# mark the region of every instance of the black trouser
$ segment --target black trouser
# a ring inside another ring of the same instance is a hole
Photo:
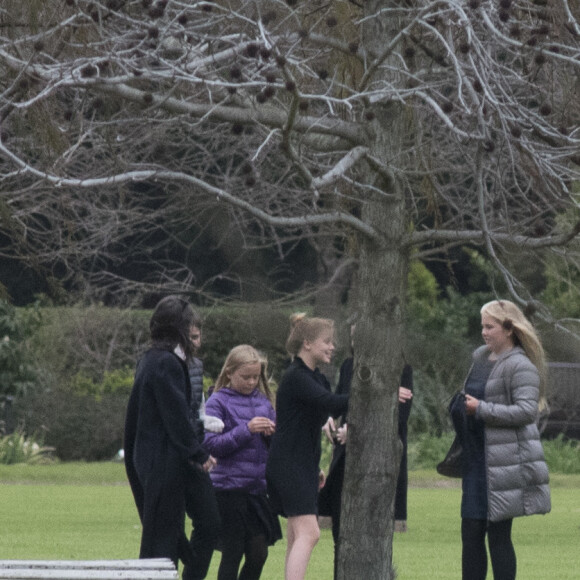
[[[217,576],[218,580],[258,580],[260,576],[268,555],[268,546],[265,531],[257,516],[251,508],[246,493],[233,491],[218,491],[216,494],[222,521],[221,546],[222,550],[222,557]],[[244,564],[238,576],[239,566],[244,557]]]
[[[190,544],[193,555],[193,561],[186,563],[183,572],[183,580],[202,580],[206,577],[220,532],[221,525],[218,507],[213,486],[209,474],[199,469],[190,469],[186,484],[185,502],[187,515],[192,519],[193,529],[190,540]]]
[[[514,580],[516,576],[516,556],[511,537],[512,519],[496,522],[489,522],[485,520],[463,518],[461,527],[462,543],[462,580],[485,580],[487,573],[487,554],[485,542],[485,537],[487,533],[494,580]]]

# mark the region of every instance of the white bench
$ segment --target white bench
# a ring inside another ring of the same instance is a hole
[[[157,559],[103,560],[76,561],[72,560],[0,560],[0,579],[21,580],[178,580],[179,576],[172,561],[164,558]]]

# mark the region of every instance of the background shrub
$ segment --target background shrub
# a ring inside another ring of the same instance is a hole
[[[19,401],[18,411],[21,423],[29,430],[43,433],[47,444],[54,447],[58,458],[65,461],[77,460],[98,461],[111,459],[123,445],[124,422],[127,402],[133,383],[133,370],[127,367],[105,373],[102,381],[95,381],[79,373],[71,378],[70,383],[40,390],[34,395]]]
[[[127,398],[125,394],[108,394],[98,397],[77,394],[63,389],[57,389],[53,391],[44,391],[37,396],[27,399],[21,412],[24,423],[29,430],[43,433],[46,444],[54,447],[57,457],[64,461],[82,460],[97,461],[112,459],[123,444],[124,421]]]
[[[124,397],[128,397],[132,388],[134,377],[134,369],[129,367],[121,368],[105,372],[102,380],[96,381],[82,373],[78,373],[71,378],[70,387],[70,391],[79,396],[86,395],[100,400],[105,395],[112,395],[116,394]]]
[[[126,404],[132,386],[135,363],[148,341],[149,312],[122,310],[92,306],[88,308],[48,308],[43,310],[43,322],[32,342],[38,366],[44,369],[33,391],[15,401],[16,420],[29,432],[42,433],[46,444],[55,448],[57,457],[64,461],[77,460],[97,461],[112,458],[123,445],[123,433]]]
[[[442,461],[450,447],[455,434],[450,431],[438,436],[434,436],[424,433],[408,439],[408,466],[410,470],[421,469],[435,469],[436,464]]]
[[[35,386],[39,372],[30,350],[31,339],[41,324],[41,317],[39,309],[35,306],[20,309],[16,309],[6,301],[0,299],[0,404],[7,397],[24,396],[29,389]]]
[[[132,385],[136,362],[148,345],[150,311],[122,310],[92,306],[88,308],[51,308],[43,311],[43,323],[33,337],[33,351],[42,373],[36,379],[33,390],[18,398],[14,407],[17,421],[29,431],[42,433],[47,445],[55,447],[58,459],[92,461],[112,458],[123,445],[123,431],[126,406]],[[202,354],[206,377],[206,388],[214,382],[230,349],[237,344],[250,343],[268,356],[270,373],[278,380],[287,360],[284,345],[289,325],[289,313],[262,306],[217,308],[200,312],[204,320]]]
[[[16,391],[14,425],[23,425],[28,433],[42,433],[47,445],[54,446],[60,459],[102,460],[112,458],[122,445],[125,407],[133,381],[135,364],[148,345],[150,311],[78,306],[38,309],[0,310],[0,333],[3,319],[20,320],[10,335],[21,337],[17,360],[28,370],[21,381],[11,381],[11,385],[22,385]],[[448,443],[439,441],[448,435],[450,428],[447,405],[453,393],[460,389],[471,361],[471,351],[481,343],[479,308],[493,296],[482,293],[460,294],[449,288],[442,299],[430,273],[419,264],[414,267],[415,274],[411,283],[407,324],[408,343],[401,346],[402,355],[414,368],[414,400],[409,422],[409,442],[424,434],[437,436],[428,445],[446,447]],[[204,361],[206,388],[214,382],[230,349],[241,343],[252,344],[268,356],[270,375],[278,382],[289,360],[284,347],[288,332],[290,309],[274,307],[270,304],[223,306],[199,310],[204,321],[201,357]],[[349,326],[346,315],[337,320],[338,341],[333,368],[324,369],[332,384],[336,383],[337,370],[344,358],[349,355]]]
[[[47,308],[42,310],[43,324],[35,334],[32,345],[39,364],[44,370],[43,377],[43,385],[51,387],[70,384],[71,378],[78,375],[96,382],[102,382],[105,374],[119,369],[134,368],[137,359],[149,339],[148,323],[151,313],[143,310],[125,310],[95,306],[88,307],[67,307]]]
[[[408,439],[408,464],[410,470],[424,469],[432,471],[445,456],[450,447],[454,437],[454,433],[450,431],[439,437],[423,433]],[[580,446],[578,441],[565,439],[561,436],[555,439],[541,441],[550,473],[575,474],[580,474]]]
[[[270,374],[278,381],[287,363],[288,357],[284,346],[289,330],[289,317],[292,311],[277,309],[269,305],[260,304],[256,305],[223,307],[206,310],[200,309],[203,319],[202,344],[201,356],[204,362],[204,372],[215,380],[219,373],[229,351],[235,346],[241,344],[250,344],[265,354],[268,358]]]
[[[53,462],[52,453],[54,449],[43,445],[42,440],[34,436],[28,436],[17,430],[9,434],[0,437],[0,464],[7,465],[11,465],[21,463],[35,464]]]
[[[33,347],[40,364],[49,374],[45,381],[59,384],[70,383],[73,376],[80,390],[86,389],[89,381],[103,383],[106,374],[121,369],[134,369],[137,360],[147,347],[149,340],[149,322],[152,312],[143,310],[125,310],[91,306],[90,307],[52,308],[43,310],[44,323],[35,335]],[[230,349],[239,344],[248,343],[265,353],[268,357],[271,370],[277,375],[281,372],[287,358],[284,346],[288,332],[290,311],[282,311],[267,305],[249,305],[198,309],[203,319],[202,352],[206,374],[216,379]]]
[[[557,473],[572,474],[580,473],[580,446],[578,441],[572,440],[567,440],[561,435],[556,438],[551,440],[544,440],[543,445],[546,458],[550,471]]]

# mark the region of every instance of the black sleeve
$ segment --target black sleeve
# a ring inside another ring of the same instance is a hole
[[[319,382],[313,376],[299,371],[296,376],[296,380],[293,381],[293,389],[296,399],[325,413],[335,416],[343,415],[346,411],[348,406],[348,394],[333,394],[328,384]],[[318,376],[323,380],[321,375]]]
[[[345,359],[340,367],[338,383],[336,389],[336,394],[349,394],[352,380],[353,370],[353,363],[354,361],[352,357],[348,357],[350,358]]]
[[[411,365],[405,364],[400,380],[400,385],[413,391],[413,370]]]
[[[154,394],[164,426],[172,443],[178,448],[185,459],[190,459],[202,465],[209,457],[198,440],[191,421],[186,392],[187,385],[186,370],[177,357],[171,354],[159,360],[158,373],[159,380],[154,381]]]

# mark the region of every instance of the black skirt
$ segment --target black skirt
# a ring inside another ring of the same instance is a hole
[[[216,496],[223,524],[227,525],[228,519],[232,518],[242,520],[249,536],[265,535],[268,546],[272,545],[283,537],[278,517],[274,514],[268,498],[265,494],[261,495],[252,494],[237,490],[216,490]],[[217,549],[221,549],[218,543]]]

